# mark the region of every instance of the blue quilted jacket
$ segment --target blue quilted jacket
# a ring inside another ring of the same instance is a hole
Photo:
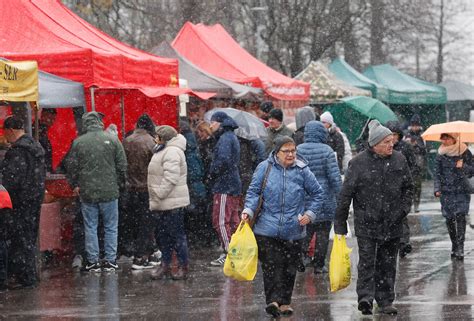
[[[323,191],[323,204],[321,216],[316,221],[333,221],[335,216],[337,197],[341,189],[342,182],[336,158],[333,149],[326,144],[328,136],[328,131],[320,121],[311,121],[306,124],[304,135],[304,143],[297,146],[298,153],[308,161],[308,165],[318,181]]]
[[[306,237],[306,227],[299,224],[298,215],[302,215],[306,213],[310,216],[311,221],[315,221],[320,215],[323,198],[321,189],[316,179],[310,170],[305,160],[298,157],[294,165],[285,169],[276,160],[273,151],[267,160],[260,163],[255,171],[249,188],[247,192],[244,211],[252,217],[257,207],[262,184],[266,172],[267,166],[271,166],[271,168],[265,188],[263,192],[263,205],[257,222],[254,227],[254,233],[258,235],[287,240],[298,240]]]

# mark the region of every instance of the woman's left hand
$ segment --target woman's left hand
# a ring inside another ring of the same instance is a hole
[[[298,215],[298,219],[301,226],[304,226],[310,223],[311,221],[310,217],[306,214],[302,215]]]

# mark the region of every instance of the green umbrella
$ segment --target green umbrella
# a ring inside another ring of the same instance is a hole
[[[360,96],[356,96],[354,97],[347,97],[340,100],[339,103],[331,105],[325,109],[333,114],[333,116],[336,123],[347,136],[352,144],[354,143],[364,129],[369,119],[377,119],[383,124],[389,121],[398,120],[396,115],[389,107],[378,100],[373,98]]]

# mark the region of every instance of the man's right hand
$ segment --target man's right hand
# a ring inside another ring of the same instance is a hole
[[[73,195],[75,196],[79,196],[80,192],[80,188],[79,187],[75,187],[73,190]]]
[[[441,192],[440,191],[436,191],[438,192],[435,192],[434,196],[435,194],[435,197],[440,197],[441,196]]]
[[[241,219],[244,221],[247,221],[247,223],[249,219],[249,215],[247,213],[243,212],[241,215]]]

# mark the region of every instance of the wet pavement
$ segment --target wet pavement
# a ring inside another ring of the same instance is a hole
[[[238,282],[225,278],[221,268],[210,267],[208,262],[219,255],[218,248],[191,250],[191,271],[187,281],[150,281],[150,271],[131,272],[129,263],[120,263],[121,269],[115,273],[83,274],[74,271],[67,265],[43,269],[41,282],[38,288],[8,291],[0,294],[0,319],[50,320],[87,319],[117,320],[121,319],[182,320],[270,320],[263,310],[264,300],[262,276],[260,270],[253,282]],[[280,319],[282,320],[474,320],[473,306],[474,302],[474,229],[467,227],[464,262],[452,261],[450,257],[451,246],[438,201],[432,197],[432,182],[426,182],[419,214],[411,213],[409,217],[412,233],[413,252],[399,262],[397,278],[395,306],[400,310],[398,316],[375,315],[363,317],[357,310],[355,283],[357,276],[356,264],[358,256],[354,238],[348,239],[349,246],[354,248],[352,255],[352,284],[347,288],[335,293],[329,291],[328,275],[314,275],[312,268],[307,268],[306,272],[298,274],[293,297],[294,316]]]

